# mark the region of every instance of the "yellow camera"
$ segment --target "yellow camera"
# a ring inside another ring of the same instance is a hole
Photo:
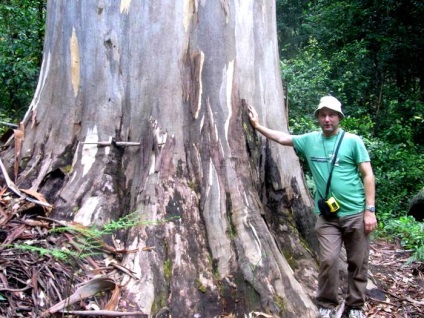
[[[339,204],[337,202],[334,197],[330,197],[327,201],[325,201],[328,206],[329,206],[330,210],[330,212],[335,212],[339,210],[340,208]]]

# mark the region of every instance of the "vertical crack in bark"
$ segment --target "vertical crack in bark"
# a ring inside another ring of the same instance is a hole
[[[201,108],[202,92],[203,88],[202,79],[203,67],[205,56],[203,52],[199,50],[192,52],[191,53],[189,48],[186,54],[185,61],[183,73],[183,83],[185,83],[183,87],[183,97],[185,101],[189,102],[191,112],[193,119],[197,119]]]
[[[149,121],[150,125],[152,141],[152,145],[150,157],[149,170],[148,168],[149,174],[152,174],[160,171],[160,169],[163,163],[162,160],[162,151],[167,142],[168,136],[168,131],[161,131],[158,124],[157,120],[156,120],[151,117]],[[171,156],[167,156],[166,161],[169,165],[171,163],[172,155]],[[168,153],[169,155],[169,150]]]
[[[229,20],[230,9],[230,5],[229,0],[220,0],[222,8],[223,8],[225,14],[225,18],[227,24]]]
[[[205,221],[205,225],[207,232],[209,247],[211,251],[213,259],[216,260],[219,272],[219,276],[222,278],[230,273],[230,269],[231,259],[233,254],[231,248],[231,242],[228,236],[228,219],[224,216],[226,215],[225,194],[225,190],[222,186],[219,175],[223,173],[214,164],[211,159],[209,167],[209,178],[205,195],[205,203],[203,211],[203,217]]]

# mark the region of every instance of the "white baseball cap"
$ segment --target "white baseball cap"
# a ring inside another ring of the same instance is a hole
[[[319,110],[323,108],[327,108],[335,111],[339,113],[342,119],[345,117],[341,109],[341,104],[339,100],[332,96],[325,96],[320,99],[320,102],[317,108],[314,113],[314,116],[317,117],[318,115]]]

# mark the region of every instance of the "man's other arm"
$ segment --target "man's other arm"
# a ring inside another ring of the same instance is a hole
[[[363,162],[359,164],[359,169],[361,173],[363,181],[365,193],[365,206],[375,206],[375,178],[373,172],[372,167],[370,162]],[[377,222],[375,213],[365,210],[364,214],[364,218],[365,232],[368,233],[372,232],[377,226]]]

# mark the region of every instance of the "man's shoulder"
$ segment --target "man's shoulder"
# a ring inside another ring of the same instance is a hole
[[[293,135],[293,144],[294,148],[298,154],[303,154],[304,156],[307,151],[311,149],[313,145],[318,143],[321,138],[321,132],[317,131],[314,131],[310,132],[298,135]]]
[[[319,137],[320,133],[321,132],[315,131],[297,135],[292,135],[292,139],[294,143],[295,146],[299,146],[299,144],[303,144],[311,142],[315,140]]]
[[[347,139],[353,140],[356,141],[362,141],[362,137],[354,133],[345,131],[345,134],[344,138]]]
[[[350,149],[359,156],[357,160],[360,162],[369,161],[369,155],[364,142],[361,136],[357,135],[357,134],[345,132],[345,139],[346,137],[345,143],[342,143],[341,148],[347,150],[345,149]]]
[[[318,137],[322,134],[321,133],[320,131],[310,131],[312,132],[308,132],[303,134],[295,135],[292,136],[295,138],[311,138]]]

